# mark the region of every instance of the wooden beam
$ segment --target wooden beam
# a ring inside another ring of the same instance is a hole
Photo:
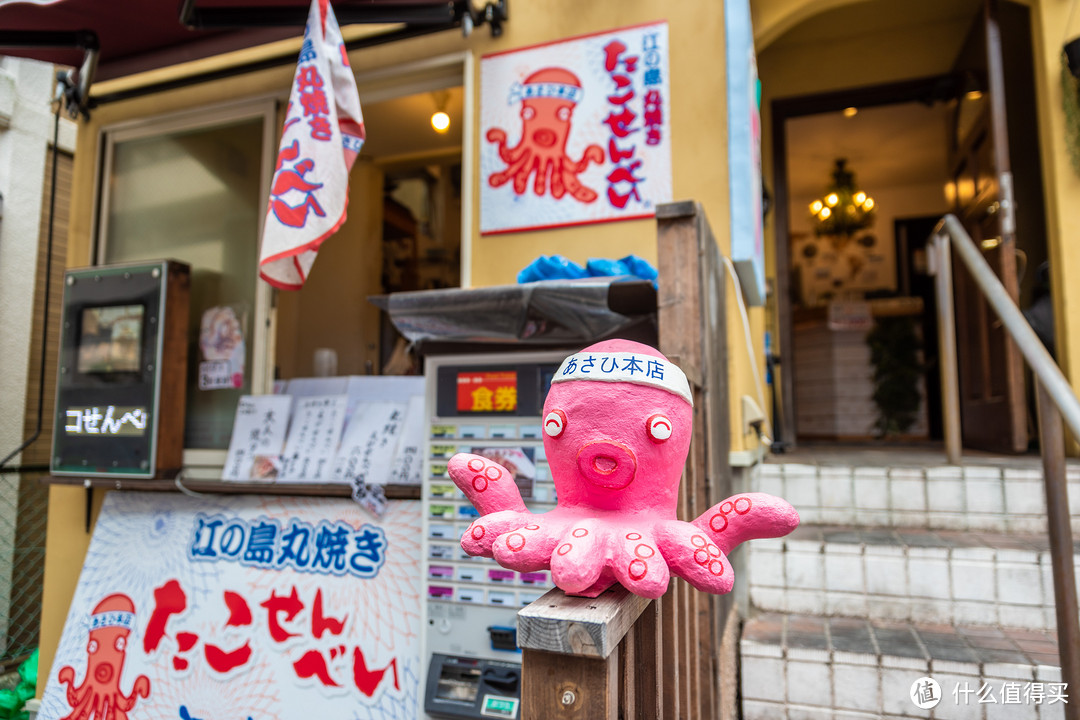
[[[550,591],[518,612],[518,644],[524,650],[539,650],[589,658],[608,658],[651,601],[633,594],[617,584],[596,598],[569,596],[557,588]]]

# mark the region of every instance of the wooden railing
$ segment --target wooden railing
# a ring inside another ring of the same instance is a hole
[[[693,589],[685,581],[673,577],[667,593],[655,602],[640,598],[617,586],[595,599],[568,597],[556,588],[518,613],[518,641],[523,651],[522,720],[544,720],[548,718],[686,720],[736,717],[737,610],[731,596],[713,596]],[[656,213],[659,267],[658,317],[660,350],[686,373],[694,396],[694,433],[679,492],[678,518],[691,521],[731,493],[725,274],[716,242],[700,204],[682,201],[658,206]]]

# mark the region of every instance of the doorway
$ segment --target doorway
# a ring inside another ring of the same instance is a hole
[[[1016,240],[1002,232],[976,238],[993,263],[999,247],[1017,255],[1013,285],[1022,309],[1029,300],[1037,264],[1046,254],[1037,124],[1034,114],[1032,54],[1029,9],[1016,3],[963,0],[905,5],[903,19],[895,14],[899,6],[872,0],[819,13],[795,26],[758,55],[763,87],[774,89],[769,108],[772,140],[777,318],[781,362],[782,444],[794,444],[797,438],[859,439],[906,436],[871,424],[873,370],[842,368],[836,360],[859,352],[867,360],[865,337],[849,336],[848,347],[832,347],[824,362],[831,374],[814,373],[815,346],[805,344],[801,359],[796,334],[816,322],[820,328],[861,319],[876,327],[883,310],[899,312],[921,340],[917,379],[906,391],[920,397],[916,421],[907,426],[906,438],[932,440],[940,435],[936,393],[935,330],[926,288],[924,245],[927,226],[947,211],[965,216],[964,192],[972,179],[985,208],[998,209],[993,193],[1015,187]],[[837,159],[845,159],[860,188],[877,201],[875,221],[841,240],[817,233],[823,224],[812,219],[808,204],[822,197]],[[988,155],[975,163],[958,163],[959,151],[977,127],[994,128],[994,146],[1003,147],[1006,160]],[[970,372],[963,398],[986,404],[1001,394],[994,383],[972,384]],[[978,428],[981,412],[965,425],[965,446],[1018,452],[1018,443],[1010,436],[1012,449],[989,447],[985,441],[967,437],[967,427]],[[960,358],[981,356],[974,342],[961,338]],[[843,396],[860,382],[860,406]],[[993,318],[986,316],[984,336],[994,337]],[[1001,374],[990,359],[984,376],[994,378]],[[808,415],[808,410],[833,416],[832,424]],[[1004,73],[994,71],[994,57],[1004,61]],[[790,70],[798,56],[799,72]]]

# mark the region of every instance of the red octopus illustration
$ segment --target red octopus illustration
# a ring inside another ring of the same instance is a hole
[[[537,515],[527,511],[511,474],[503,467],[475,454],[456,454],[449,463],[449,475],[482,514],[466,531],[460,544],[468,554],[492,557],[502,566],[525,573],[551,568],[553,582],[567,593],[595,597],[617,582],[638,595],[655,599],[665,593],[672,573],[707,593],[727,593],[735,581],[727,553],[746,540],[787,535],[799,524],[798,514],[785,500],[763,493],[743,493],[723,500],[689,523],[676,518],[678,490],[692,435],[692,395],[684,373],[652,347],[625,340],[610,340],[595,344],[567,358],[556,372],[544,406],[544,446],[557,494],[557,508]]]
[[[487,180],[492,187],[500,187],[512,179],[515,194],[525,194],[530,177],[535,173],[533,188],[536,195],[544,196],[550,184],[551,196],[558,200],[568,193],[582,203],[591,203],[598,197],[595,191],[581,184],[577,176],[587,168],[590,162],[599,164],[605,160],[605,152],[599,145],[589,145],[580,160],[575,161],[567,155],[566,145],[571,128],[572,112],[582,93],[581,84],[576,75],[566,69],[552,67],[539,70],[528,76],[520,87],[522,128],[521,140],[516,147],[508,148],[506,131],[499,128],[490,128],[486,135],[488,142],[497,143],[500,157],[507,165],[505,170],[491,174]]]
[[[138,697],[147,698],[150,693],[150,680],[143,674],[136,678],[130,695],[125,695],[119,687],[126,655],[127,642],[135,621],[134,606],[130,598],[122,594],[112,594],[101,600],[91,613],[91,626],[87,648],[87,669],[83,683],[75,687],[75,670],[69,666],[62,667],[58,675],[59,682],[68,686],[66,696],[72,711],[64,720],[126,720]]]

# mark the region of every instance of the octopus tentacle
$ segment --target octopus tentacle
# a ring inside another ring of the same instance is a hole
[[[514,481],[512,473],[499,464],[476,454],[460,453],[451,458],[448,464],[448,474],[455,484],[468,498],[482,515],[500,511],[514,511],[528,514],[518,488]]]
[[[485,136],[489,143],[497,143],[499,155],[504,162],[511,163],[515,161],[519,156],[514,155],[515,151],[523,150],[523,143],[512,149],[508,148],[507,137],[506,133],[502,129],[496,128],[490,128]]]
[[[507,168],[500,172],[494,173],[489,177],[489,184],[493,187],[499,187],[510,181],[513,177],[515,181],[515,190],[517,187],[517,179],[524,173],[526,181],[529,174],[526,170],[529,167],[532,160],[532,152],[527,148],[523,148],[520,156],[509,163]],[[525,179],[521,183],[522,190],[519,193],[524,191]]]
[[[764,493],[745,493],[733,496],[712,507],[691,523],[707,534],[725,554],[743,542],[751,539],[781,537],[791,532],[800,523],[797,511],[783,499]]]
[[[604,150],[599,145],[589,145],[585,150],[581,159],[577,161],[572,160],[569,156],[565,156],[566,166],[566,171],[576,175],[584,171],[590,163],[599,164],[603,162],[605,158]]]
[[[549,568],[552,554],[555,550],[560,538],[570,526],[568,521],[561,522],[543,515],[543,519],[534,516],[530,523],[499,536],[492,546],[493,556],[500,565],[521,572],[532,572]]]
[[[526,155],[527,161],[515,176],[513,185],[516,194],[521,195],[525,193],[529,178],[535,170],[540,161],[539,156],[529,151]]]
[[[581,184],[573,170],[564,165],[562,172],[562,179],[572,197],[583,203],[592,203],[599,195],[593,190]]]
[[[546,192],[549,174],[554,174],[556,166],[556,159],[546,155],[541,156],[537,154],[537,163],[536,175],[534,183],[534,192],[538,197],[542,197]]]
[[[561,537],[559,543],[551,557],[551,567],[552,577],[556,585],[571,594],[580,594],[594,587],[605,569],[605,556],[599,543],[602,524],[598,519],[588,518],[575,523],[569,532]]]
[[[636,594],[649,598],[658,598],[666,592],[670,577],[669,569],[664,557],[658,549],[656,540],[652,536],[625,526],[615,526],[609,533],[609,541],[612,552],[612,559],[610,566],[617,580],[625,587]]]
[[[714,594],[727,593],[733,588],[734,573],[730,563],[724,552],[697,526],[677,520],[670,520],[659,524],[655,531],[659,546],[671,572],[684,579],[697,589]]]
[[[530,523],[533,517],[531,513],[512,510],[487,513],[474,521],[465,531],[461,540],[461,546],[470,556],[493,557],[493,545],[500,536],[518,529]]]
[[[134,707],[138,697],[145,698],[149,696],[150,688],[150,680],[144,675],[140,675],[135,680],[131,694],[129,696],[125,696],[118,690],[115,696],[115,705],[119,714],[126,718],[126,712]]]
[[[560,199],[566,194],[566,185],[564,179],[566,171],[566,158],[555,158],[553,161],[550,183],[553,198]]]

